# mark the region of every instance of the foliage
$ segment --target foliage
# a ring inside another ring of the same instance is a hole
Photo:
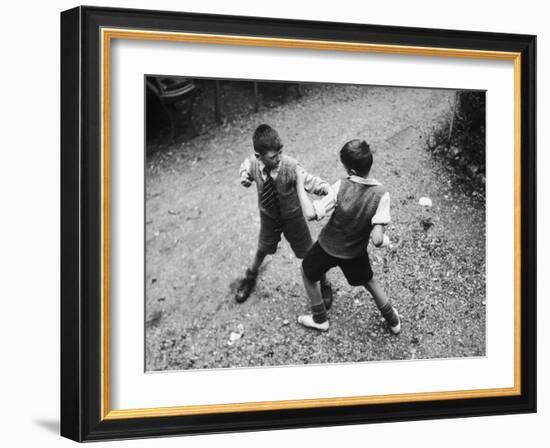
[[[444,155],[455,168],[459,174],[464,174],[482,184],[485,184],[485,159],[486,153],[485,126],[486,96],[485,92],[475,91],[457,91],[456,96],[454,114],[440,122],[432,134],[428,146],[434,153]]]

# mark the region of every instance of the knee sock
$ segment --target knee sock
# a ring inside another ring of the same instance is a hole
[[[313,321],[319,324],[320,324],[326,321],[327,319],[327,315],[325,306],[323,302],[319,303],[321,304],[316,305],[312,305]]]

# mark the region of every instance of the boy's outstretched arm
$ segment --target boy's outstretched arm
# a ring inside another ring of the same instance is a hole
[[[298,169],[296,174],[297,174],[296,186],[297,192],[302,209],[303,213],[307,220],[312,220],[316,219],[317,215],[314,207],[305,190],[304,184],[305,178],[306,173],[302,170]]]
[[[332,213],[336,206],[337,193],[340,185],[340,181],[337,181],[333,186],[327,185],[327,192],[322,199],[311,201],[306,192],[305,183],[307,177],[307,173],[300,169],[297,172],[297,177],[296,186],[298,195],[304,215],[309,220],[321,220]]]
[[[307,193],[314,194],[320,196],[324,196],[331,193],[331,188],[328,182],[325,181],[320,178],[309,173],[302,167],[298,164],[297,171],[302,171],[304,175],[304,188]]]
[[[251,174],[250,175],[251,165],[250,161],[247,157],[245,159],[241,165],[239,170],[240,182],[244,187],[250,187],[253,181]]]

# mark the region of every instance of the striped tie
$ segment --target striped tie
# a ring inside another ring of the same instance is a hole
[[[278,198],[274,180],[271,176],[271,170],[266,168],[265,167],[264,171],[267,177],[264,182],[261,198],[261,203],[264,208],[273,212],[278,216],[279,214],[279,209]]]

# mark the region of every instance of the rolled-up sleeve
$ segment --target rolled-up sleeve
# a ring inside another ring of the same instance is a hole
[[[375,214],[372,219],[372,224],[375,225],[379,224],[381,225],[385,225],[389,224],[391,220],[390,211],[390,195],[387,191],[382,197],[379,202],[377,210]]]
[[[249,158],[245,158],[241,165],[240,164],[239,172],[239,176],[241,177],[245,174],[249,175],[250,174],[251,164]]]

